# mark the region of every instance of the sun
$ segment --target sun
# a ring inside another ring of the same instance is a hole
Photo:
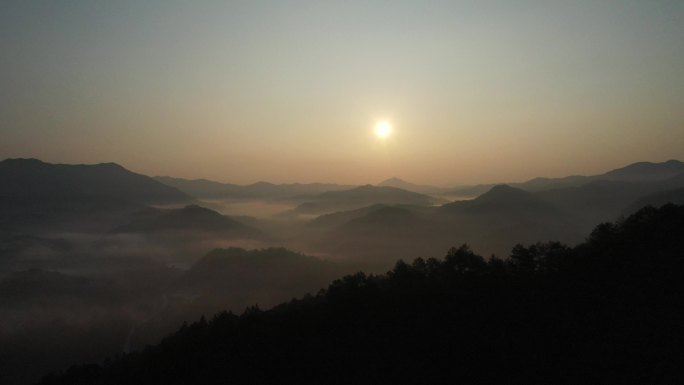
[[[392,125],[389,121],[383,120],[384,121],[379,121],[375,124],[374,128],[374,132],[376,136],[380,139],[384,139],[389,137],[392,133],[392,129],[393,129]]]

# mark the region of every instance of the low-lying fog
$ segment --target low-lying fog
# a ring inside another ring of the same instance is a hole
[[[93,362],[154,343],[183,324],[226,309],[238,313],[251,306],[268,307],[317,291],[343,275],[356,272],[385,273],[400,259],[443,257],[449,248],[466,243],[479,254],[506,257],[516,243],[528,244],[550,240],[573,244],[583,240],[598,222],[614,220],[645,205],[683,202],[684,166],[675,160],[661,164],[634,165],[597,176],[557,180],[535,180],[533,186],[476,186],[434,196],[388,186],[292,185],[261,184],[245,186],[175,180],[208,195],[196,196],[111,165],[77,167],[47,164],[34,160],[5,161],[9,174],[2,186],[6,199],[0,200],[0,366],[0,384],[28,384],[50,371],[61,370],[74,363]],[[653,181],[653,167],[665,168],[660,180]],[[468,193],[485,190],[474,199]],[[15,182],[23,171],[26,181]],[[67,170],[72,181],[64,184]]]

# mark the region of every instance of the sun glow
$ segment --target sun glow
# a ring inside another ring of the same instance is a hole
[[[390,122],[386,121],[379,121],[375,124],[374,128],[374,132],[376,136],[380,139],[384,139],[390,136],[392,132],[392,125]]]

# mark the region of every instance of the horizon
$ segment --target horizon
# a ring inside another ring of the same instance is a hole
[[[5,0],[0,3],[0,364],[1,385],[289,383],[614,383],[684,382],[684,372],[676,358],[684,337],[679,312],[684,296],[684,234],[684,0],[424,0],[188,0],[47,1]]]
[[[544,2],[528,0],[514,4],[502,1],[484,3],[412,2],[229,2],[117,2],[112,4],[5,2],[0,17],[4,61],[0,62],[0,158],[34,157],[53,163],[89,163],[116,162],[145,175],[168,175],[249,184],[262,179],[279,183],[326,181],[347,184],[375,183],[394,176],[420,184],[445,185],[525,180],[539,176],[588,175],[646,159],[657,163],[684,155],[684,116],[679,112],[684,95],[683,2]]]
[[[267,183],[277,185],[300,184],[317,184],[348,185],[354,187],[369,185],[377,186],[385,182],[392,181],[396,181],[403,182],[420,186],[444,188],[452,188],[468,186],[485,185],[504,185],[527,182],[535,179],[542,178],[552,179],[576,176],[590,176],[599,175],[611,171],[638,164],[660,164],[672,162],[683,163],[678,159],[669,159],[657,162],[655,161],[643,160],[630,163],[606,170],[601,170],[593,174],[581,174],[577,173],[565,175],[549,176],[540,175],[524,180],[503,180],[469,184],[465,183],[441,184],[432,184],[424,183],[395,176],[391,176],[378,181],[363,183],[343,183],[332,181],[301,181],[295,180],[291,181],[281,182],[270,180],[257,180],[253,182],[245,183],[238,183],[231,181],[226,181],[213,179],[193,177],[183,177],[175,175],[158,175],[146,174],[122,164],[115,162],[83,163],[55,163],[36,158],[4,158],[0,162],[11,160],[35,160],[46,164],[61,165],[90,166],[106,164],[113,164],[122,167],[131,172],[155,178],[165,178],[165,177],[182,179],[192,181],[204,181],[245,186],[263,183]]]

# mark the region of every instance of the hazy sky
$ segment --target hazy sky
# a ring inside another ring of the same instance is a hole
[[[280,1],[4,1],[0,2],[0,157],[36,157],[50,162],[77,163],[116,162],[144,174],[207,178],[240,183],[259,181],[373,183],[395,175],[415,182],[443,184],[523,180],[531,177],[594,173],[642,160],[684,159],[684,0],[548,1]],[[394,135],[382,142],[372,135],[373,124],[383,118],[394,123]]]

